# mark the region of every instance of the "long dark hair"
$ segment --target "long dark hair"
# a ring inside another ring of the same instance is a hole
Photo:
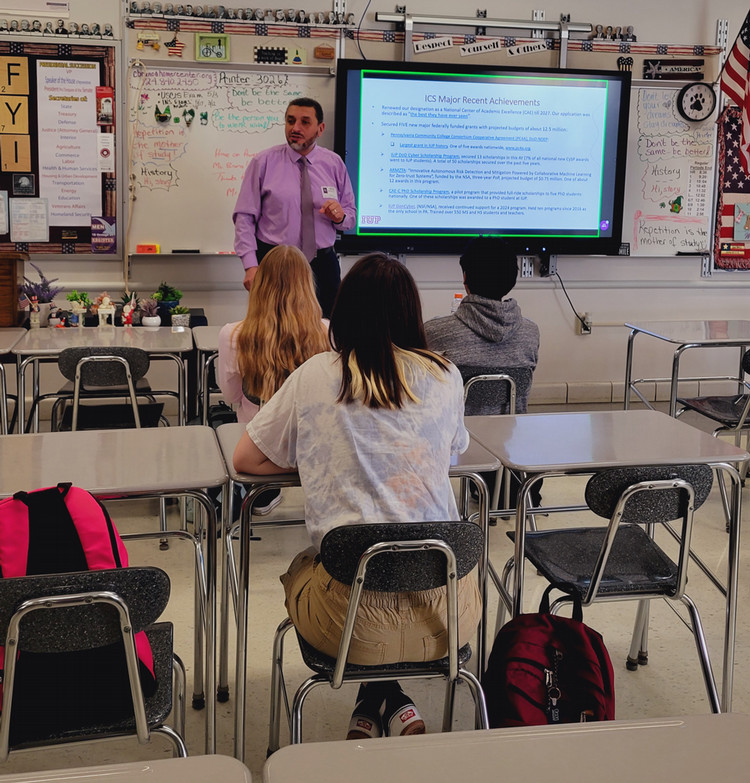
[[[332,344],[341,357],[342,378],[338,402],[351,402],[358,399],[371,408],[401,408],[405,398],[417,401],[410,387],[408,371],[415,362],[436,376],[450,367],[446,360],[428,350],[422,319],[421,305],[416,283],[407,269],[395,259],[383,253],[373,253],[359,259],[342,281],[330,318],[330,335]]]

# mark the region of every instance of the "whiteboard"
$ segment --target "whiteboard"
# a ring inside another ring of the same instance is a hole
[[[716,138],[715,115],[701,123],[686,122],[677,113],[675,99],[682,84],[672,85],[657,84],[633,87],[631,98],[623,225],[623,243],[629,243],[631,255],[648,256],[674,256],[680,253],[709,253],[711,242],[711,224]]]
[[[129,107],[129,157],[131,161],[131,193],[128,250],[132,254],[140,243],[158,243],[163,254],[179,250],[196,250],[202,253],[222,253],[234,250],[232,214],[244,172],[254,154],[276,144],[284,143],[284,110],[292,98],[313,97],[322,104],[328,126],[321,140],[324,147],[333,145],[334,79],[329,75],[269,72],[213,67],[204,69],[194,63],[181,67],[168,64],[151,67],[134,65],[128,75]]]

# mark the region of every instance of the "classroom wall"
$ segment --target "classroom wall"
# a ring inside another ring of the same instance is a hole
[[[593,402],[621,398],[628,330],[620,325],[629,320],[700,318],[746,318],[750,276],[742,272],[714,272],[710,278],[702,278],[699,258],[592,258],[560,257],[557,267],[577,311],[590,313],[594,328],[589,336],[575,335],[574,317],[557,280],[551,279],[520,280],[515,294],[525,314],[539,324],[542,341],[533,397],[538,401]],[[749,7],[737,0],[684,0],[678,5],[647,0],[632,0],[620,10],[603,11],[601,0],[567,0],[563,6],[534,3],[545,11],[547,21],[557,19],[561,13],[570,13],[572,21],[634,26],[639,42],[716,44],[716,19],[728,18],[730,43],[738,31]],[[212,324],[241,319],[246,305],[239,261],[230,257],[172,258],[166,257],[136,258],[130,270],[131,288],[147,294],[164,278],[185,291],[185,304],[204,307]],[[460,290],[460,271],[456,257],[407,257],[405,261],[420,285],[426,318],[448,313],[454,291]],[[44,261],[45,271],[70,287],[84,287],[93,292],[107,287],[113,295],[122,289],[123,271],[119,262],[78,260],[74,261]],[[667,344],[642,341],[634,372],[639,376],[668,375],[672,352]],[[687,357],[685,372],[725,374],[727,362],[733,368],[735,356],[718,349]],[[358,18],[367,7],[363,28],[387,28],[391,25],[374,21],[375,12],[394,12],[392,0],[355,0],[346,6]],[[119,0],[71,0],[71,16],[116,16],[122,6]],[[481,4],[490,17],[531,19],[532,5],[516,0]],[[474,8],[463,10],[447,0],[414,0],[406,5],[410,14],[473,14]],[[200,193],[195,194],[195,219],[201,219]],[[186,215],[165,215],[165,220],[186,219]],[[329,127],[323,140],[332,145],[332,134]],[[345,271],[354,259],[344,258],[341,263]],[[665,385],[658,390],[662,399],[666,393]]]

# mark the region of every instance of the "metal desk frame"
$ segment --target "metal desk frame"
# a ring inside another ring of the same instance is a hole
[[[176,363],[177,372],[178,424],[185,425],[186,419],[187,366],[181,355],[192,350],[192,336],[189,329],[178,327],[181,331],[177,332],[171,327],[79,327],[60,329],[53,327],[30,331],[13,346],[12,351],[17,357],[18,389],[18,411],[19,433],[25,432],[26,400],[26,370],[32,365],[32,395],[35,400],[39,393],[39,363],[56,361],[61,351],[68,347],[121,346],[139,347],[147,351],[151,360],[168,360]],[[39,410],[35,412],[34,430],[38,431]],[[175,339],[171,336],[178,334],[182,339]],[[173,349],[168,343],[178,343]],[[167,342],[163,342],[164,335],[168,335]]]
[[[750,321],[738,320],[721,321],[717,320],[697,320],[693,321],[659,321],[624,324],[631,330],[628,340],[625,375],[624,394],[624,409],[628,410],[630,406],[630,393],[633,392],[648,408],[655,409],[638,388],[638,384],[650,382],[654,383],[670,381],[669,415],[675,417],[679,381],[699,381],[716,380],[737,382],[739,394],[747,391],[743,381],[744,374],[741,365],[741,359],[750,342]],[[685,352],[692,349],[709,347],[738,347],[740,351],[737,376],[714,376],[680,377],[679,373],[680,361]],[[640,333],[678,346],[673,355],[671,377],[632,379],[632,368],[635,339]],[[737,332],[736,337],[710,337],[712,331],[718,332],[724,329]],[[690,329],[704,331],[707,336],[703,338],[689,338],[684,333]]]
[[[519,494],[516,512],[513,595],[501,591],[501,597],[515,617],[523,611],[522,595],[525,564],[524,551],[527,517],[531,512],[530,490],[541,478],[588,474],[608,468],[654,465],[703,463],[723,472],[731,481],[730,515],[727,578],[724,585],[695,556],[691,557],[726,598],[721,704],[724,711],[731,711],[735,645],[741,516],[741,482],[739,469],[750,457],[747,452],[660,412],[647,410],[562,413],[467,417],[466,424],[471,434],[506,466],[526,477]],[[544,508],[532,512],[544,513]],[[556,507],[548,511],[564,510]]]

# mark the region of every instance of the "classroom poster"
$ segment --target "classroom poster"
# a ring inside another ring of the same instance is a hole
[[[39,59],[37,63],[37,92],[39,159],[39,195],[49,201],[49,223],[59,226],[89,225],[91,216],[102,214],[101,178],[97,142],[97,89],[100,80],[98,63]]]

